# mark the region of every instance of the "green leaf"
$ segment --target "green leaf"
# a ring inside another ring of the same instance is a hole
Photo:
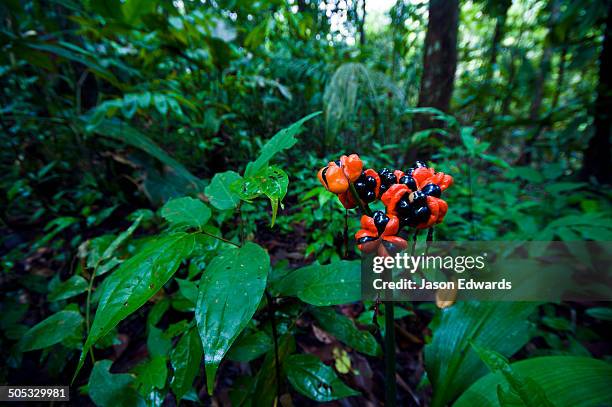
[[[182,233],[164,236],[146,243],[137,254],[125,262],[105,280],[98,307],[89,335],[83,349],[80,361],[75,376],[81,368],[86,354],[91,346],[126,317],[138,309],[156,293],[174,274],[183,260],[190,254],[195,244],[195,239],[194,235]]]
[[[194,327],[184,334],[179,341],[176,347],[171,354],[171,363],[174,371],[174,375],[171,383],[171,387],[178,401],[192,388],[193,382],[199,371],[202,358],[202,344],[196,329]]]
[[[433,387],[432,406],[442,406],[447,404],[461,393],[472,383],[487,372],[486,367],[471,347],[469,342],[496,351],[505,356],[511,356],[528,342],[530,325],[528,318],[536,307],[537,303],[503,303],[470,301],[472,302],[459,302],[451,307],[439,311],[432,323],[433,341],[425,347],[426,370]]]
[[[360,285],[361,279],[360,261],[340,261],[325,265],[315,264],[294,270],[281,280],[275,287],[280,294],[290,296],[296,296],[303,301],[313,305],[322,306],[344,304],[360,300],[361,296],[361,289]]]
[[[316,357],[312,355],[302,354],[289,356],[284,365],[285,372],[290,383],[300,393],[318,402],[327,402],[353,396],[360,395],[360,393],[344,384],[337,376],[331,367],[324,364]]]
[[[229,186],[242,179],[242,177],[237,173],[233,171],[229,171],[215,174],[209,186],[206,187],[205,192],[206,195],[210,200],[211,205],[220,210],[226,210],[235,208],[240,201],[240,197],[237,192],[231,190]]]
[[[168,167],[176,176],[180,177],[182,181],[192,186],[192,189],[198,191],[200,187],[200,179],[192,174],[181,164],[170,156],[149,138],[134,128],[123,122],[118,120],[108,120],[103,121],[94,128],[88,130],[93,131],[103,136],[114,139],[143,151],[155,158]]]
[[[204,272],[199,285],[199,294],[196,310],[196,319],[204,350],[208,392],[212,394],[216,372],[221,361],[233,343],[248,323],[254,314],[259,304],[265,288],[269,266],[269,256],[263,248],[248,241],[243,247],[236,249],[229,249],[213,259]]]
[[[262,331],[256,331],[256,332],[246,335],[241,336],[233,345],[228,353],[227,357],[232,360],[240,362],[248,362],[255,359],[269,351],[273,346],[272,340],[269,335]]]
[[[18,344],[19,350],[23,352],[46,348],[56,344],[61,343],[66,339],[75,335],[75,333],[81,334],[83,318],[79,312],[75,311],[64,310],[54,314],[32,327],[25,333]]]
[[[315,117],[322,113],[319,111],[306,116],[286,128],[281,130],[272,137],[262,148],[259,156],[255,161],[248,164],[245,171],[245,177],[253,176],[263,170],[268,164],[271,159],[278,153],[293,146],[298,141],[296,137],[302,130],[302,127],[304,123],[314,117]]]
[[[578,406],[582,407],[612,405],[612,393],[609,386],[612,382],[612,365],[603,361],[587,357],[565,356],[546,356],[532,358],[510,364],[512,371],[526,379],[535,382],[543,391],[547,399],[554,405],[560,407],[570,407]],[[496,390],[500,386],[507,386],[507,380],[501,372],[495,372],[484,376],[467,389],[455,403],[453,407],[490,406],[500,406]]]
[[[134,368],[134,372],[137,376],[136,381],[138,387],[142,387],[144,391],[143,393],[150,393],[154,388],[161,389],[165,387],[168,372],[166,358],[163,356],[156,356],[145,362],[140,364]]]
[[[48,301],[55,301],[64,300],[75,296],[87,291],[88,285],[87,281],[83,277],[78,275],[75,275],[58,285],[52,289],[48,296]]]
[[[594,308],[587,309],[586,314],[594,318],[595,318],[606,321],[612,321],[612,308],[602,307],[594,307]]]
[[[286,195],[289,181],[287,174],[281,169],[277,167],[271,166],[265,168],[259,173],[253,176],[247,177],[240,181],[232,185],[232,187],[239,190],[240,197],[244,200],[250,200],[261,195],[265,195],[270,199],[272,207],[272,213],[271,226],[274,226],[279,204]]]
[[[471,344],[481,359],[489,368],[493,372],[500,371],[510,386],[510,391],[518,396],[523,403],[528,407],[537,407],[539,406],[552,407],[551,403],[548,399],[539,385],[528,378],[526,379],[520,374],[514,371],[505,357],[497,352],[485,349],[473,344]]]
[[[183,197],[170,200],[162,207],[161,214],[167,221],[175,226],[201,228],[207,223],[211,216],[211,210],[200,200],[189,197]]]
[[[111,374],[109,370],[112,364],[111,360],[103,360],[95,363],[88,381],[89,396],[98,407],[143,407],[146,405],[144,401],[141,397],[131,385],[134,383],[134,377],[129,374]]]
[[[350,319],[337,313],[332,308],[324,308],[322,309],[314,309],[312,312],[319,324],[321,328],[331,334],[339,340],[354,349],[362,353],[372,356],[377,356],[381,354],[381,349],[373,335],[366,331],[359,330]]]

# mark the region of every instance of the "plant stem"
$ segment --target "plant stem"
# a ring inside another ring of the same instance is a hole
[[[236,247],[240,248],[241,246],[241,245],[226,239],[221,237],[207,232],[202,230],[200,230],[201,233],[208,236],[219,240],[225,243],[230,244]]]
[[[352,182],[349,182],[349,190],[353,198],[358,204],[362,212],[368,216],[372,216],[372,212],[368,204],[362,201],[359,196]]]
[[[385,407],[395,407],[397,398],[396,393],[396,366],[395,343],[394,310],[393,301],[384,301],[385,309],[385,376],[386,380],[385,391]]]
[[[97,263],[92,272],[89,283],[87,292],[86,305],[86,321],[87,337],[90,333],[90,319],[91,297],[91,291],[92,293],[94,279],[97,271],[99,262]],[[93,353],[92,347],[89,348],[89,353],[92,360],[92,364],[95,364],[95,359]]]
[[[281,381],[279,357],[278,337],[276,323],[275,313],[274,300],[272,296],[267,289],[265,293],[269,308],[269,313],[271,321],[274,347],[275,357],[275,371],[277,386],[277,402],[280,402],[281,392]]]

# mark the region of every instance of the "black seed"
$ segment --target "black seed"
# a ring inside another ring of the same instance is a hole
[[[397,181],[396,175],[391,172],[386,172],[380,176],[381,180],[381,184],[388,186],[395,184]]]
[[[359,244],[362,244],[368,242],[376,240],[376,238],[370,236],[366,236],[357,240],[358,245]]]
[[[427,205],[427,195],[421,191],[416,191],[411,194],[412,202],[411,202],[414,208],[419,208]]]
[[[413,212],[413,208],[408,200],[409,199],[404,198],[400,199],[396,206],[396,210],[398,214],[400,217],[404,217],[408,216]]]
[[[387,168],[383,168],[383,169],[379,171],[379,175],[381,175],[387,173],[392,173],[392,171],[391,170]]]
[[[416,161],[414,165],[414,168],[428,168],[427,164],[425,162],[421,161]]]
[[[341,163],[340,160],[336,160],[334,161],[338,167],[341,167]]]
[[[442,192],[440,187],[436,184],[430,183],[424,187],[422,188],[422,192],[427,195],[430,196],[436,197],[440,197]]]
[[[419,224],[425,222],[429,219],[430,213],[430,209],[426,206],[422,206],[424,207],[417,208],[414,212],[414,219],[417,224]]]
[[[379,233],[379,235],[383,233],[389,220],[389,218],[384,212],[380,211],[376,211],[375,213],[374,211],[373,217],[374,223]]]
[[[402,184],[407,185],[410,190],[412,191],[416,191],[417,187],[416,182],[412,176],[408,175],[405,175],[400,178],[399,183]]]
[[[412,176],[413,172],[414,172],[414,168],[409,168],[405,173],[405,175]]]
[[[367,203],[373,202],[376,198],[376,196],[375,191],[368,190],[366,193],[364,198],[361,198]]]
[[[366,186],[370,189],[375,189],[376,185],[376,180],[374,177],[370,176],[366,176],[365,178],[365,182]]]

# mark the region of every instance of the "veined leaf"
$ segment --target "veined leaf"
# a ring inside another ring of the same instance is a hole
[[[322,306],[343,304],[358,301],[361,296],[360,284],[361,280],[360,261],[340,261],[325,265],[315,264],[297,269],[291,272],[273,287],[278,292],[283,295],[296,296],[303,301],[313,305]]]
[[[142,407],[146,406],[145,402],[132,386],[135,380],[133,376],[129,374],[113,374],[109,372],[112,363],[109,359],[96,362],[91,373],[88,386],[90,399],[99,407]]]
[[[306,396],[318,402],[326,402],[356,395],[361,395],[358,391],[352,389],[339,379],[331,367],[324,364],[316,357],[312,355],[299,354],[290,356],[285,363],[284,367],[288,380],[297,391]]]
[[[525,406],[530,407],[554,407],[544,393],[541,387],[530,378],[525,378],[520,374],[514,371],[510,365],[507,358],[494,351],[488,350],[473,344],[471,345],[484,363],[488,366],[491,371],[495,372],[500,371],[510,386],[510,391],[505,393],[509,395],[517,395]]]
[[[196,310],[196,318],[204,352],[208,392],[212,394],[217,369],[226,353],[253,316],[261,300],[266,284],[267,276],[269,269],[269,256],[263,248],[248,241],[243,247],[236,249],[229,249],[213,259],[204,272],[199,285],[199,294]]]
[[[73,275],[72,277],[56,286],[49,294],[48,297],[49,301],[55,301],[64,300],[75,296],[87,291],[88,285],[87,281],[81,276],[77,275]]]
[[[174,225],[198,228],[202,228],[208,221],[211,215],[211,210],[200,200],[189,197],[184,197],[182,198],[172,199],[165,204],[161,211],[162,216],[169,222]]]
[[[247,335],[242,335],[232,346],[228,354],[228,358],[235,361],[244,362],[248,362],[268,352],[273,346],[272,340],[268,334],[263,331],[257,331]]]
[[[580,407],[612,405],[612,393],[609,386],[612,382],[612,365],[603,361],[587,357],[565,356],[545,356],[532,358],[510,364],[512,371],[528,380],[535,382],[544,392],[548,400],[557,407]],[[502,372],[495,372],[484,376],[467,389],[455,403],[454,407],[489,406],[500,406],[496,389],[501,386],[507,386],[507,382]]]
[[[234,209],[240,201],[240,198],[237,192],[231,190],[230,186],[243,178],[237,173],[233,171],[228,171],[226,172],[215,174],[210,184],[205,188],[205,194],[209,197],[211,205],[220,210]]]
[[[528,316],[537,308],[537,303],[503,303],[470,301],[472,302],[459,302],[451,307],[439,311],[432,323],[433,341],[425,347],[426,369],[434,390],[432,402],[432,406],[440,406],[448,404],[478,378],[486,373],[487,369],[470,345],[470,341],[479,346],[494,350],[507,357],[519,350],[530,339]]]
[[[232,184],[232,188],[237,190],[242,199],[248,201],[260,195],[265,195],[270,199],[272,208],[272,214],[271,225],[274,226],[279,204],[286,195],[289,181],[287,174],[280,168],[274,166],[270,166],[264,168],[261,172],[253,176],[247,177]]]
[[[178,401],[192,388],[193,382],[199,371],[202,358],[202,343],[195,328],[192,328],[182,336],[171,355],[171,363],[174,371],[174,375],[171,383],[171,387]]]
[[[195,244],[195,239],[194,235],[183,233],[166,236],[147,242],[140,252],[125,262],[109,277],[105,280],[98,307],[89,335],[84,346],[75,377],[82,366],[86,354],[96,341],[106,334],[122,320],[139,308],[157,292],[174,274],[183,260],[191,253]]]
[[[366,331],[359,330],[350,319],[337,313],[332,308],[322,308],[311,311],[322,329],[328,332],[338,339],[359,352],[372,356],[376,356],[381,354],[381,349],[373,335]]]
[[[265,168],[273,157],[275,155],[281,151],[292,147],[297,141],[296,137],[302,130],[302,126],[305,122],[322,113],[319,111],[306,116],[286,128],[281,130],[272,137],[262,148],[259,156],[255,161],[248,164],[245,171],[245,177],[253,176]]]
[[[67,338],[77,334],[82,335],[81,330],[83,322],[83,318],[78,311],[65,310],[56,313],[47,318],[31,328],[23,335],[18,345],[19,349],[23,352],[46,348],[62,342]]]

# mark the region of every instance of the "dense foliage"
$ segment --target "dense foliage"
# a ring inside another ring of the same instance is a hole
[[[612,103],[612,8],[610,0],[397,1],[385,12],[368,6],[370,0],[229,1],[9,0],[0,4],[0,103],[0,234],[0,385],[72,384],[72,399],[81,405],[304,405],[342,400],[340,405],[384,404],[386,387],[381,344],[389,324],[386,307],[360,299],[358,250],[345,232],[359,230],[359,216],[348,216],[340,202],[317,181],[317,170],[343,154],[357,153],[374,168],[408,169],[416,159],[427,160],[456,180],[444,197],[450,209],[435,233],[436,240],[612,241],[610,136]],[[399,405],[609,405],[612,379],[610,335],[612,312],[606,304],[459,302],[447,308],[418,302],[393,305]]]

